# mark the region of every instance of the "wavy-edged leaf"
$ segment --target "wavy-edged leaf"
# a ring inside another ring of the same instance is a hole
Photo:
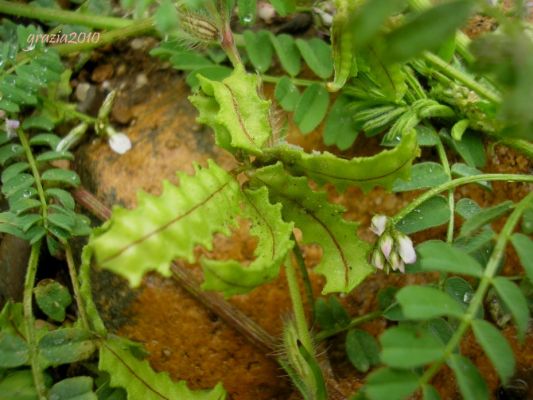
[[[284,222],[281,217],[281,204],[271,205],[268,199],[268,192],[265,187],[254,191],[246,190],[242,192],[241,200],[242,208],[238,217],[248,219],[252,222],[250,233],[260,239],[254,254],[256,259],[247,266],[233,260],[223,261],[203,259],[202,264],[204,268],[204,283],[201,287],[206,290],[214,290],[222,292],[227,296],[249,292],[256,287],[277,277],[281,263],[285,260],[287,254],[294,244],[290,239],[293,224]]]
[[[231,152],[241,149],[254,154],[260,154],[262,147],[271,136],[271,128],[269,120],[269,114],[270,102],[261,98],[258,93],[259,80],[257,76],[246,73],[243,67],[237,67],[232,75],[220,82],[214,81],[198,75],[202,93],[190,96],[190,100],[199,111],[198,121],[211,126],[214,130],[217,145],[226,149]]]
[[[128,394],[128,400],[173,400],[177,399],[198,400],[222,400],[226,398],[226,394],[221,384],[209,391],[192,391],[188,389],[185,381],[173,382],[167,373],[157,373],[152,369],[147,361],[141,361],[132,355],[129,343],[118,338],[109,338],[101,344],[100,350],[99,369],[110,373],[110,386],[124,388]]]
[[[298,175],[305,175],[320,184],[331,183],[339,190],[343,191],[350,186],[357,186],[366,191],[378,185],[390,189],[397,178],[409,178],[412,162],[419,153],[419,149],[416,142],[416,135],[415,130],[405,134],[400,144],[393,149],[383,151],[374,156],[349,159],[342,159],[328,152],[308,154],[285,145],[268,149],[268,153],[283,162],[290,171]]]
[[[302,231],[302,241],[306,244],[317,243],[323,248],[323,256],[314,271],[325,276],[327,281],[322,293],[341,292],[349,292],[360,283],[372,270],[367,261],[368,244],[357,237],[356,231],[357,227],[355,223],[344,220],[342,216],[343,208],[339,206],[328,203],[326,194],[322,192],[315,192],[310,189],[306,177],[295,178],[286,173],[280,163],[260,169],[253,175],[252,184],[267,185],[273,202],[280,202],[284,205],[282,212],[285,219],[294,221],[296,226]]]

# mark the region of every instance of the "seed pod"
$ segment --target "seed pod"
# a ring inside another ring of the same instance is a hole
[[[195,13],[186,12],[180,15],[181,28],[189,35],[193,38],[203,42],[210,42],[219,40],[219,30],[214,22],[212,21],[206,16]]]

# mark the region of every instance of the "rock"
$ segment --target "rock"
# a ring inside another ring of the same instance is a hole
[[[101,83],[109,79],[113,76],[114,70],[113,65],[109,64],[104,64],[97,66],[92,73],[91,78],[92,81],[97,83]]]

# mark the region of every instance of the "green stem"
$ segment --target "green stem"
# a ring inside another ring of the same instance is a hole
[[[381,317],[383,315],[382,311],[375,311],[353,319],[350,322],[347,326],[322,331],[315,335],[315,341],[319,342],[343,332],[351,329],[357,326]]]
[[[314,84],[318,84],[324,86],[326,85],[326,82],[322,81],[293,78],[291,77],[290,79],[293,84],[299,86],[310,86]],[[274,83],[278,83],[281,79],[285,77],[266,75],[261,75],[261,79],[265,82]]]
[[[299,338],[308,352],[314,356],[314,352],[311,337],[309,333],[305,316],[305,312],[299,287],[295,269],[291,260],[286,261],[286,277],[288,284],[295,320]]]
[[[459,178],[442,184],[432,189],[427,191],[404,208],[391,219],[392,225],[397,223],[411,212],[413,211],[423,203],[434,196],[446,191],[465,184],[478,182],[479,181],[497,181],[520,182],[526,182],[533,183],[533,176],[517,174],[482,174],[478,175]]]
[[[474,296],[458,328],[446,345],[442,358],[433,364],[425,372],[420,379],[419,384],[423,385],[429,382],[454,351],[456,347],[460,344],[462,338],[470,326],[472,321],[477,314],[480,307],[482,307],[483,301],[493,278],[497,273],[500,261],[504,254],[507,243],[515,227],[524,211],[528,208],[533,200],[533,193],[529,193],[525,198],[520,201],[506,222],[499,236],[491,256],[484,271],[483,276]]]
[[[150,18],[137,21],[134,23],[130,23],[124,27],[120,28],[101,34],[100,40],[96,43],[88,42],[84,42],[69,44],[61,44],[53,47],[62,55],[72,54],[73,53],[90,50],[104,45],[112,43],[118,40],[124,39],[129,37],[138,36],[152,32],[154,29],[154,21]]]
[[[70,243],[66,242],[62,244],[64,244],[67,263],[70,276],[73,288],[74,295],[75,299],[78,309],[78,314],[83,328],[88,329],[89,327],[86,310],[85,309],[80,292],[80,285],[71,247]]]
[[[61,23],[85,26],[98,29],[112,29],[123,28],[136,22],[128,19],[113,17],[108,17],[96,15],[83,14],[78,12],[59,9],[37,7],[8,1],[0,0],[0,13],[36,19]]]
[[[36,340],[34,327],[35,321],[32,308],[33,292],[40,252],[41,244],[41,239],[32,245],[25,280],[23,298],[23,307],[26,333],[30,356],[30,361],[34,384],[39,400],[46,400],[46,387],[44,381],[44,376],[39,364],[38,349]]]
[[[460,82],[465,86],[476,93],[480,96],[494,103],[500,103],[501,99],[500,95],[495,93],[484,86],[480,84],[468,75],[449,64],[433,53],[427,52],[423,52],[423,58],[435,68],[445,75]]]
[[[35,184],[41,204],[41,213],[43,221],[45,228],[47,227],[47,223],[48,207],[39,171],[37,165],[27,138],[25,134],[22,129],[18,129],[17,133],[21,144],[25,151],[26,157],[31,169],[35,182]]]
[[[454,225],[455,203],[454,198],[454,191],[450,189],[448,192],[448,202],[450,213],[450,218],[447,231],[447,243],[453,243]],[[449,180],[451,181],[452,177],[450,165],[447,157],[445,149],[440,138],[437,138],[437,146],[436,144],[438,154],[446,174]]]
[[[301,273],[304,284],[305,289],[308,303],[311,310],[311,323],[312,325],[315,318],[314,306],[315,302],[311,282],[308,271],[306,267],[304,258],[300,247],[293,233],[291,237],[295,244],[293,248],[293,252]]]

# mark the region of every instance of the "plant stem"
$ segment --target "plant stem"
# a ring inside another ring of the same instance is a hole
[[[404,208],[391,219],[392,224],[396,224],[402,219],[430,198],[443,192],[465,184],[481,181],[497,181],[520,182],[526,182],[533,183],[533,176],[517,174],[481,174],[479,175],[471,176],[459,178],[442,184],[432,189],[427,191]]]
[[[20,142],[23,147],[25,151],[26,157],[31,169],[35,182],[35,184],[38,194],[41,205],[40,207],[44,226],[47,227],[47,223],[48,207],[45,195],[36,161],[34,157],[30,146],[27,138],[25,134],[22,129],[18,129],[17,131]]]
[[[460,343],[464,335],[469,328],[479,309],[482,305],[484,298],[493,278],[496,274],[499,266],[500,260],[504,253],[508,241],[515,227],[524,211],[528,208],[533,200],[533,193],[529,193],[525,198],[520,201],[506,222],[499,236],[491,256],[484,271],[481,281],[458,328],[445,347],[442,358],[430,366],[420,378],[419,385],[423,385],[429,382],[432,378],[439,370]]]
[[[489,89],[475,81],[473,78],[446,62],[436,55],[427,51],[423,53],[423,58],[439,71],[445,75],[460,82],[465,86],[476,93],[480,96],[494,103],[500,103],[501,99],[500,95],[495,93]]]
[[[290,77],[291,82],[295,85],[300,86],[310,86],[314,84],[318,84],[324,86],[326,85],[326,82],[317,80],[311,80],[294,78]],[[283,77],[274,76],[268,75],[261,75],[261,79],[265,82],[274,83],[278,83]]]
[[[150,18],[141,20],[134,22],[136,23],[129,22],[129,24],[121,28],[115,29],[101,34],[100,40],[96,43],[88,42],[84,42],[69,44],[62,44],[52,47],[58,51],[60,55],[64,55],[89,50],[129,37],[144,35],[154,30],[154,21]]]
[[[306,267],[304,258],[300,247],[293,233],[292,232],[291,237],[294,243],[293,253],[296,260],[298,264],[302,277],[307,298],[308,303],[311,310],[311,324],[313,323],[315,316],[314,307],[315,301],[313,293],[313,289],[311,283],[308,271]]]
[[[359,317],[353,318],[347,326],[322,331],[315,335],[315,341],[319,342],[343,332],[351,329],[366,322],[379,318],[383,315],[382,311],[376,311],[369,313]]]
[[[98,29],[111,29],[122,28],[135,22],[124,18],[110,17],[95,15],[83,14],[75,11],[38,7],[8,1],[0,0],[0,13],[36,19],[61,23],[85,26]]]
[[[451,188],[448,192],[448,202],[450,213],[450,218],[447,231],[447,237],[446,239],[447,243],[453,243],[454,225],[455,203],[454,198],[454,192]],[[452,180],[452,176],[450,167],[446,152],[441,140],[438,137],[436,146],[438,154],[444,169],[447,176],[450,181]]]
[[[299,338],[306,349],[311,355],[315,356],[314,353],[311,337],[308,329],[302,300],[295,269],[291,259],[286,262],[286,277],[289,289],[289,292],[293,308],[294,315]]]
[[[23,299],[23,307],[26,331],[27,340],[29,348],[31,368],[35,387],[39,400],[46,400],[46,390],[43,373],[39,364],[38,349],[35,335],[34,326],[35,322],[32,305],[33,297],[33,290],[35,283],[36,273],[39,259],[41,244],[41,239],[32,245],[25,279]]]
[[[86,310],[85,309],[80,292],[80,286],[73,256],[72,249],[68,241],[62,244],[64,244],[67,263],[70,276],[73,288],[74,295],[78,309],[79,317],[83,328],[88,329],[89,327]]]

